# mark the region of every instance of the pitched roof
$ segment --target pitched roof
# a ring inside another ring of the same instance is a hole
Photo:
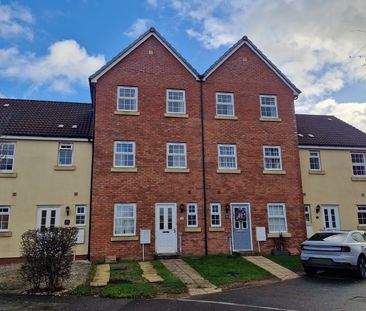
[[[25,136],[59,137],[72,138],[88,138],[92,137],[92,105],[84,103],[59,102],[35,100],[3,99],[0,98],[0,135]]]
[[[313,115],[297,114],[296,116],[299,145],[308,146],[344,147],[362,148],[366,148],[366,134],[347,123],[333,116],[327,115]]]
[[[144,33],[138,38],[118,54],[92,75],[88,78],[90,82],[95,82],[108,71],[118,63],[135,49],[153,35],[163,46],[165,46],[170,53],[193,75],[195,79],[199,80],[199,73],[194,69],[192,65],[190,65],[186,59],[182,57],[170,43],[153,27],[152,27]]]
[[[296,96],[300,94],[301,92],[270,60],[265,56],[251,40],[249,40],[247,36],[244,36],[228,50],[214,63],[207,69],[203,75],[203,80],[205,80],[222,64],[234,53],[238,50],[241,46],[246,45],[269,67],[289,88],[293,91]]]

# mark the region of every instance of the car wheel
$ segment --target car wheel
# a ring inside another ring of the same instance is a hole
[[[364,256],[361,256],[358,261],[358,275],[360,279],[366,279],[366,260]]]
[[[304,270],[307,275],[311,276],[316,274],[317,272],[317,270],[313,268],[305,267],[304,266]]]

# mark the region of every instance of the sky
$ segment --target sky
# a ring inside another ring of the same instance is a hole
[[[0,97],[34,99],[91,102],[87,78],[150,27],[154,26],[201,74],[233,44],[245,34],[302,92],[295,104],[296,113],[327,114],[334,115],[366,132],[366,0],[255,0],[106,0],[10,1],[0,0]]]

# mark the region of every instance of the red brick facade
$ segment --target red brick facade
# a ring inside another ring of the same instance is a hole
[[[293,99],[293,92],[257,55],[244,45],[231,56],[203,82],[196,78],[154,36],[150,37],[99,78],[95,84],[95,127],[90,252],[91,260],[101,260],[106,256],[115,256],[119,258],[135,258],[141,256],[141,244],[135,237],[112,241],[114,224],[114,203],[136,203],[136,234],[138,238],[141,228],[151,228],[151,244],[145,247],[145,256],[153,256],[155,252],[155,203],[177,203],[177,231],[182,234],[182,254],[205,255],[205,238],[204,207],[207,213],[208,253],[227,253],[229,249],[229,236],[231,232],[230,212],[226,215],[225,205],[235,202],[250,203],[253,249],[256,250],[255,227],[262,226],[268,228],[267,203],[276,202],[286,203],[288,231],[292,236],[288,241],[287,247],[297,247],[305,238],[305,230],[300,173]],[[136,145],[136,162],[137,172],[112,172],[113,162],[113,143],[119,140],[135,141]],[[187,166],[190,172],[180,173],[166,172],[166,146],[168,142],[182,142],[187,144]],[[219,143],[236,144],[239,174],[217,174],[217,147]],[[138,88],[138,115],[126,115],[116,114],[117,86],[132,86]],[[262,145],[281,145],[283,166],[286,175],[263,175],[263,156]],[[166,89],[185,90],[187,118],[166,117]],[[235,112],[237,120],[215,120],[215,92],[234,92]],[[259,94],[277,95],[280,122],[260,122]],[[210,232],[210,203],[221,203],[223,231]],[[186,203],[198,203],[198,228],[193,232],[186,231],[187,216]],[[206,174],[205,184],[202,160],[202,119],[204,127],[204,143]],[[267,252],[274,246],[270,239],[261,246]],[[201,94],[203,101],[203,120],[201,114]],[[206,206],[204,206],[204,190],[206,190]],[[183,211],[179,210],[182,204],[186,205]]]

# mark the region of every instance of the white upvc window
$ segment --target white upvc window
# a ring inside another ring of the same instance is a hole
[[[268,215],[269,233],[276,233],[287,232],[287,224],[286,213],[285,204],[281,203],[268,203],[267,206],[268,211]]]
[[[166,94],[166,111],[167,113],[178,114],[185,114],[186,112],[186,108],[185,91],[183,90],[179,90],[167,89]]]
[[[352,161],[352,165],[353,175],[356,176],[365,176],[366,174],[366,167],[365,154],[363,153],[352,153],[351,156]]]
[[[138,88],[136,87],[119,86],[117,89],[117,110],[120,111],[133,112],[137,112],[138,110]]]
[[[221,227],[221,205],[218,203],[212,203],[210,204],[211,220],[211,227]]]
[[[187,158],[186,143],[167,143],[167,168],[187,168]]]
[[[232,93],[216,93],[216,115],[221,116],[233,116],[235,115],[234,106],[234,94]]]
[[[280,146],[263,146],[264,170],[282,170],[282,165],[281,150]]]
[[[197,227],[198,225],[198,213],[197,204],[195,203],[188,203],[187,206],[187,227]]]
[[[136,235],[136,203],[129,203],[127,204],[115,204],[114,211],[114,236],[132,236]]]
[[[9,225],[10,211],[10,207],[8,206],[0,206],[0,232],[10,231],[9,230]]]
[[[305,219],[306,223],[311,223],[311,210],[310,205],[306,204],[308,205],[304,205],[304,207]]]
[[[366,226],[366,205],[358,205],[357,208],[358,220],[358,224],[362,226]]]
[[[86,223],[86,206],[84,205],[76,205],[75,208],[75,224],[78,225],[85,225]]]
[[[15,143],[6,143],[0,142],[0,172],[5,172],[5,173],[14,171],[15,157]]]
[[[319,171],[321,170],[320,153],[319,151],[309,151],[309,160],[310,170],[314,170]]]
[[[264,95],[260,95],[260,105],[261,117],[264,118],[278,118],[277,98],[276,96]]]
[[[223,144],[219,144],[218,147],[218,168],[221,169],[237,169],[237,156],[236,145]]]
[[[129,141],[118,141],[114,142],[114,167],[130,168],[134,168],[135,166],[135,148],[136,150],[135,142]]]
[[[58,156],[58,166],[72,166],[73,162],[73,144],[60,143],[59,145]]]

